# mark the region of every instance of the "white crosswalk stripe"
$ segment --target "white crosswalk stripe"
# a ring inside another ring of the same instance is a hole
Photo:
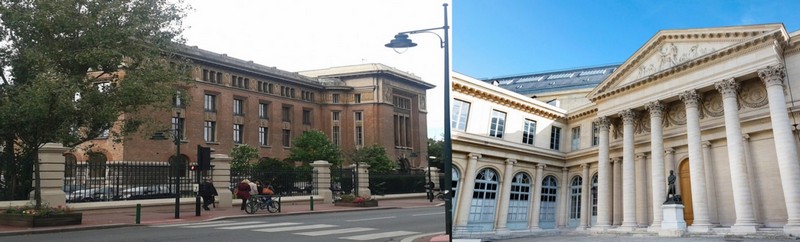
[[[338,234],[361,232],[376,230],[374,228],[355,227],[357,228],[346,228],[340,229],[326,230],[310,232],[296,233],[294,233],[298,235],[313,236],[320,236]]]
[[[420,232],[404,231],[390,231],[392,232],[387,232],[368,234],[360,235],[345,237],[340,237],[340,239],[356,240],[361,241],[372,240],[384,238],[394,237],[401,236],[405,236],[419,233]]]
[[[218,229],[232,230],[243,229],[253,229],[258,228],[277,227],[294,225],[298,225],[302,223],[292,223],[286,222],[288,223],[276,223],[272,224],[268,223],[263,223],[252,225],[233,226],[227,227],[220,227],[215,229]]]
[[[188,223],[175,224],[157,225],[153,225],[149,227],[160,227],[158,228],[171,227],[188,226],[195,225],[214,224],[228,223],[232,223],[229,221],[211,221],[209,222]]]
[[[229,223],[224,223],[210,224],[196,225],[186,226],[182,226],[185,228],[204,228],[217,227],[235,225],[252,224],[259,223],[263,223],[261,222],[253,221],[254,222],[249,222]]]
[[[294,226],[288,227],[274,228],[260,229],[254,230],[252,231],[263,232],[283,232],[301,230],[306,230],[323,228],[338,227],[337,225],[319,224],[315,224],[317,225]]]

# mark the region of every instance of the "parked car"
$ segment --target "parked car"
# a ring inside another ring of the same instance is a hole
[[[109,187],[103,187],[99,188],[84,189],[76,190],[66,195],[66,202],[84,202],[101,201],[105,201],[116,200],[118,197],[115,188]]]
[[[175,196],[175,193],[173,188],[167,185],[151,185],[147,186],[142,186],[130,188],[122,191],[121,194],[121,198],[127,200],[147,199],[166,198],[171,198]]]
[[[81,184],[65,184],[62,188],[63,191],[67,194],[78,190],[87,189],[85,185]]]

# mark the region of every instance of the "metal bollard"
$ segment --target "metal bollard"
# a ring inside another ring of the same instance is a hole
[[[137,204],[136,207],[136,211],[135,222],[136,224],[140,224],[141,216],[141,204]]]
[[[310,196],[310,210],[313,211],[314,211],[314,201],[313,196]]]

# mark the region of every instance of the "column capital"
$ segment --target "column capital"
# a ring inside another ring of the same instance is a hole
[[[611,159],[610,157],[610,162],[613,163],[620,163],[622,162],[622,158],[620,157],[612,157]]]
[[[475,153],[469,153],[468,156],[470,158],[479,159],[483,156],[481,154]]]
[[[638,159],[642,159],[647,157],[647,153],[645,152],[640,152],[642,153],[638,153],[634,156]]]
[[[670,147],[671,148],[667,148],[665,150],[664,148],[665,154],[674,154],[675,152],[675,150],[674,149]]]
[[[679,93],[679,98],[683,101],[687,108],[690,107],[697,108],[702,97],[702,94],[696,91],[696,89],[691,89],[693,90],[689,90]]]
[[[603,117],[599,117],[592,122],[597,126],[597,127],[599,130],[603,130],[608,131],[611,124],[611,122],[609,118],[604,116]]]
[[[711,145],[712,144],[711,141],[707,140],[706,141],[702,141],[701,144],[703,148],[709,148]]]
[[[626,125],[630,124],[630,125],[634,124],[637,113],[631,109],[627,109],[619,112],[618,114],[623,121],[623,124]]]
[[[750,137],[750,135],[746,133],[743,133],[742,136],[743,141],[749,141]]]
[[[515,159],[506,159],[505,162],[506,165],[511,166],[515,165],[515,164],[519,162]]]
[[[546,168],[547,165],[545,164],[540,163],[538,164],[537,165],[537,169],[542,170],[545,168]]]
[[[782,85],[786,75],[785,68],[782,64],[778,64],[773,66],[771,65],[757,71],[759,77],[765,84],[768,87],[775,85]]]
[[[583,163],[585,164],[581,164],[580,167],[584,169],[582,170],[589,170],[590,168],[590,164],[588,163]]]
[[[723,98],[736,98],[737,96],[737,92],[740,86],[738,82],[733,78],[728,78],[717,82],[714,85],[717,91],[721,94]]]
[[[655,101],[649,102],[643,107],[649,111],[651,119],[656,117],[660,118],[663,117],[663,112],[665,109],[665,105],[659,101],[657,100]]]
[[[561,168],[562,172],[566,172],[570,169],[567,167],[563,167]]]

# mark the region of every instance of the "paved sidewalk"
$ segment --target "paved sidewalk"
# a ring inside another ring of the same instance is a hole
[[[335,206],[330,203],[315,203],[313,212],[308,203],[296,203],[282,202],[281,213],[271,213],[261,210],[254,214],[248,214],[239,209],[239,205],[235,204],[228,208],[214,208],[210,211],[203,210],[200,216],[195,216],[195,206],[182,205],[179,219],[174,219],[174,207],[167,206],[153,207],[143,207],[140,216],[140,225],[147,225],[194,222],[218,220],[232,218],[260,216],[283,216],[297,214],[320,213],[341,212],[359,210],[389,209],[440,206],[444,208],[438,200],[432,203],[423,198],[406,198],[404,199],[394,199],[380,200],[379,207],[364,208]],[[108,210],[83,211],[82,225],[32,228],[0,225],[0,237],[10,235],[59,232],[64,231],[82,230],[128,226],[136,226],[136,209],[114,209]],[[429,241],[431,238],[421,240],[417,239],[413,241]]]

